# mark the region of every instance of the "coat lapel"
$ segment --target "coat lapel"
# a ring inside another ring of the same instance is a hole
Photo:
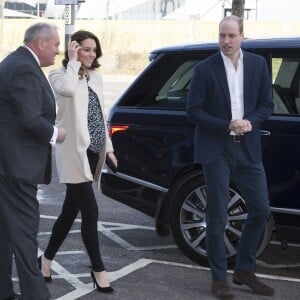
[[[230,94],[227,79],[224,63],[221,55],[220,52],[215,55],[214,64],[214,68],[218,81],[225,96],[226,100],[228,104],[229,109],[231,112],[231,107]]]
[[[243,51],[243,55],[244,75],[244,80],[243,85],[244,92],[243,90],[244,104],[244,111],[246,116],[249,110],[249,101],[247,101],[250,97],[251,90],[252,86],[251,83],[251,79],[253,75],[255,64],[252,63],[250,58],[247,52]],[[247,70],[246,72],[244,71]]]
[[[23,47],[20,47],[16,50],[19,52],[23,55],[27,57],[27,59],[31,60],[32,64],[32,65],[37,73],[38,74],[40,74],[40,76],[39,76],[41,80],[43,85],[47,91],[49,95],[49,99],[51,99],[51,101],[54,111],[56,110],[55,99],[55,97],[52,89],[49,82],[40,66],[39,65],[36,60],[30,52],[29,50]]]

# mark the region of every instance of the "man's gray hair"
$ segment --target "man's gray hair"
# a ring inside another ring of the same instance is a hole
[[[58,29],[58,27],[54,25],[47,23],[39,22],[29,27],[26,31],[24,35],[24,41],[23,39],[24,44],[27,44],[35,41],[39,38],[43,38],[45,39],[50,38],[53,33],[53,31]]]

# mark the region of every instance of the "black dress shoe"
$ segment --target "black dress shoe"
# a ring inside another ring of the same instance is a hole
[[[235,270],[233,274],[233,283],[240,285],[244,284],[251,288],[256,294],[267,296],[273,296],[275,292],[275,290],[271,287],[258,280],[258,279],[254,273],[242,270]]]
[[[229,285],[225,280],[216,280],[218,281],[213,281],[211,285],[211,291],[214,296],[219,299],[223,299],[225,300],[232,299],[234,298],[234,294],[233,294]]]
[[[21,295],[19,294],[14,293],[13,295],[7,298],[3,299],[4,300],[20,300],[21,299]]]
[[[21,295],[19,294],[14,293],[14,294],[11,299],[12,300],[20,300],[21,299]]]
[[[45,281],[48,283],[51,283],[52,282],[52,278],[50,273],[50,276],[43,276]],[[41,255],[38,259],[38,266],[41,271],[42,268],[42,263],[41,258],[42,260]]]

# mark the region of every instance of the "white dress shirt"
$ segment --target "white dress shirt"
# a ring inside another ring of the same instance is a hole
[[[227,79],[230,95],[231,106],[232,120],[243,119],[244,115],[244,102],[243,87],[244,79],[243,72],[244,68],[243,63],[243,54],[240,48],[240,55],[238,60],[236,69],[231,60],[221,52],[226,72]],[[233,135],[233,132],[229,133]]]

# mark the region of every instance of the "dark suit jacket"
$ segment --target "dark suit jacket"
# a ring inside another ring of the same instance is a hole
[[[19,47],[18,49],[6,57],[0,64],[0,138],[1,142],[0,151],[0,175],[8,176],[18,179],[26,180],[37,183],[49,183],[51,178],[51,146],[49,142],[53,134],[53,127],[55,120],[56,112],[54,95],[48,82],[40,67],[31,53],[25,47]]]
[[[229,123],[232,118],[230,96],[224,63],[220,51],[207,59],[197,64],[194,69],[190,87],[187,105],[187,114],[188,120],[196,125],[195,140],[195,148],[194,159],[195,163],[206,164],[211,162],[217,158],[221,152],[228,132]],[[244,51],[243,52],[244,76],[244,118],[249,120],[253,127],[252,132],[245,134],[245,143],[250,159],[254,162],[259,162],[261,159],[261,151],[260,126],[263,121],[269,117],[273,110],[271,79],[265,59],[263,57]]]

